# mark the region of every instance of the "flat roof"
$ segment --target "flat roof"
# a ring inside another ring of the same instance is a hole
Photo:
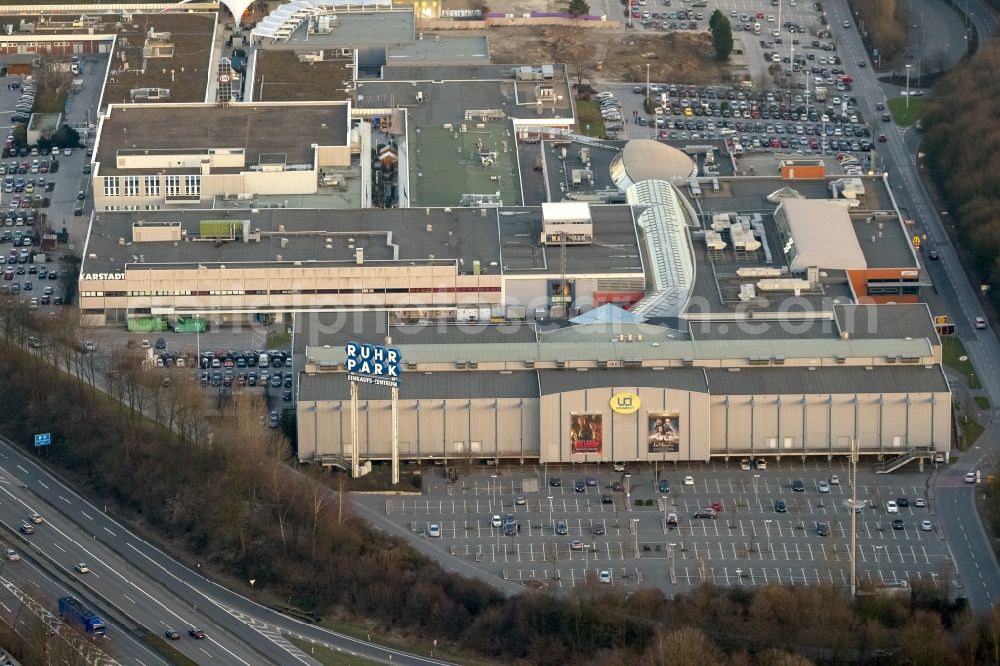
[[[393,46],[411,43],[415,37],[415,15],[411,8],[400,10],[382,8],[372,5],[366,10],[339,11],[332,15],[336,19],[331,23],[330,32],[321,34],[308,34],[307,29],[308,21],[303,21],[286,40],[261,40],[264,50],[294,50],[301,51],[340,47]]]
[[[403,400],[441,399],[464,400],[481,398],[496,399],[530,399],[538,397],[538,376],[532,371],[502,373],[467,371],[439,372],[428,373],[422,372],[407,373],[403,370],[398,395]],[[350,383],[343,372],[311,374],[299,373],[299,401],[328,400],[350,400]],[[366,384],[358,384],[358,397],[363,400],[389,400],[390,394],[388,388]]]
[[[293,353],[297,355],[305,354],[308,347],[328,347],[342,350],[347,343],[352,341],[383,345],[388,327],[389,311],[377,311],[365,310],[354,311],[293,312],[293,332],[292,337]]]
[[[106,31],[117,33],[115,49],[111,56],[112,70],[105,84],[100,107],[104,108],[111,104],[127,104],[131,102],[130,91],[141,88],[161,88],[170,90],[170,98],[162,99],[162,103],[180,103],[203,102],[205,98],[216,13],[157,12],[148,14],[134,14],[131,21],[120,30],[115,29],[115,23],[120,17],[112,18],[106,26]],[[160,33],[169,32],[173,51],[172,57],[143,59],[143,46],[150,29]],[[192,129],[183,124],[183,129]]]
[[[327,209],[261,209],[257,212],[206,210],[160,211],[101,211],[96,213],[90,232],[82,272],[120,271],[128,264],[130,270],[159,267],[184,268],[221,263],[232,269],[244,261],[254,264],[240,267],[289,267],[293,261],[316,262],[304,266],[316,268],[331,264],[323,262],[354,263],[356,248],[364,248],[364,263],[396,261],[428,261],[431,255],[440,263],[460,261],[459,272],[471,275],[474,260],[479,260],[484,271],[499,272],[490,263],[500,261],[496,214],[482,217],[477,209],[458,209],[447,212],[440,210],[388,209],[337,210]],[[179,222],[190,238],[199,235],[202,220],[250,220],[250,229],[263,232],[260,242],[239,240],[218,244],[210,242],[132,242],[132,224],[139,222]]]
[[[895,214],[875,216],[867,213],[851,213],[851,220],[857,240],[865,259],[868,268],[915,268],[919,266],[912,245],[911,239],[903,228],[902,222]]]
[[[213,104],[155,105],[112,105],[100,125],[95,161],[100,163],[100,175],[113,175],[138,171],[116,169],[116,154],[121,150],[175,151],[182,150],[202,151],[214,148],[245,148],[247,166],[258,164],[260,156],[266,154],[284,154],[286,165],[312,164],[314,157],[313,143],[322,146],[347,146],[349,105],[343,102],[291,104],[275,103],[234,104],[226,107]]]
[[[853,339],[901,338],[928,339],[937,346],[940,342],[929,307],[923,302],[913,304],[891,304],[879,305],[863,304],[837,305],[834,309],[838,330],[847,334]]]
[[[428,33],[421,33],[420,39],[413,40],[411,27],[410,41],[393,47],[388,50],[386,61],[388,66],[399,64],[405,65],[413,63],[440,64],[450,63],[461,64],[487,64],[490,59],[489,43],[487,35],[440,35]],[[413,12],[407,12],[412,18]]]
[[[592,245],[565,245],[566,272],[575,274],[644,273],[632,208],[624,205],[614,206],[591,205],[590,209],[595,239]],[[547,274],[558,275],[561,271],[562,247],[541,245],[542,213],[541,208],[504,208],[499,217],[502,265],[504,273],[508,275],[529,274]]]
[[[704,368],[671,368],[667,370],[643,369],[592,369],[583,372],[572,370],[538,370],[540,394],[546,395],[584,389],[607,388],[629,388],[650,387],[691,391],[704,393],[708,391]]]
[[[773,176],[741,176],[737,177],[719,176],[718,181],[720,187],[718,193],[703,185],[697,205],[706,212],[738,211],[742,213],[764,212],[773,213],[777,205],[766,200],[769,195],[784,188],[791,188],[807,199],[830,199],[832,195],[830,184],[845,177],[840,176],[811,180],[786,180]],[[866,192],[859,198],[861,206],[853,211],[892,211],[892,201],[881,177],[850,177],[862,181]],[[685,195],[690,195],[689,189],[684,188]]]
[[[928,367],[917,365],[913,366],[879,366],[871,370],[858,366],[809,368],[742,368],[737,370],[719,369],[706,369],[709,391],[712,395],[768,395],[890,393],[899,394],[922,393],[948,393],[950,389],[941,367],[936,365]]]
[[[796,338],[773,340],[748,338],[741,341],[725,340],[696,341],[680,340],[656,344],[645,342],[620,342],[610,339],[588,342],[546,342],[543,336],[540,344],[520,342],[466,345],[461,349],[462,360],[471,362],[522,361],[553,362],[574,360],[645,361],[721,360],[739,358],[782,358],[833,359],[839,356],[846,358],[872,358],[894,356],[930,357],[934,352],[927,340],[835,340]],[[447,345],[429,344],[401,344],[405,360],[421,363],[454,363],[457,359],[455,350]],[[317,360],[327,358],[342,362],[343,351],[311,348],[310,352],[316,355]]]
[[[780,208],[784,213],[787,228],[779,225],[779,231],[788,235],[784,242],[794,242],[790,253],[792,257],[791,269],[803,271],[810,267],[844,270],[867,268],[867,263],[854,230],[848,208],[834,201],[788,198],[781,203]]]
[[[269,48],[258,48],[252,74],[254,79],[253,91],[254,101],[276,102],[321,101],[337,101],[350,99],[351,95],[347,90],[351,87],[353,56],[337,55],[334,49],[324,51],[324,61],[301,62],[296,52],[289,50],[276,50]]]
[[[689,321],[691,339],[702,341],[715,340],[726,340],[737,341],[752,337],[761,339],[778,340],[796,337],[833,340],[839,338],[837,322],[829,318],[787,321],[783,320],[717,321]]]
[[[702,238],[691,238],[695,265],[695,278],[691,298],[686,312],[693,319],[732,318],[736,312],[781,312],[786,310],[830,313],[836,303],[848,304],[855,300],[845,271],[824,270],[817,285],[796,295],[793,291],[767,292],[756,290],[755,297],[748,302],[741,300],[741,286],[747,284],[754,285],[760,278],[738,276],[739,269],[760,268],[790,270],[782,246],[782,241],[772,215],[769,211],[760,215],[760,223],[764,231],[761,238],[762,248],[751,252],[736,252],[730,244],[722,251],[710,251]],[[734,208],[724,207],[717,211],[733,212]],[[697,206],[702,201],[687,199]],[[723,329],[717,327],[716,334]]]
[[[483,272],[558,276],[561,272],[560,248],[541,245],[541,208],[487,209],[457,207],[453,208],[365,209],[305,209],[277,208],[213,210],[203,209],[160,211],[97,211],[88,239],[87,254],[96,254],[98,258],[86,258],[84,272],[119,271],[127,265],[137,271],[145,265],[169,264],[173,267],[224,264],[231,268],[242,262],[278,267],[298,261],[316,262],[310,267],[320,267],[325,262],[354,262],[356,248],[364,248],[364,262],[413,261],[459,262],[459,273],[470,274],[477,259]],[[591,206],[597,240],[591,245],[566,246],[566,273],[571,275],[618,274],[641,277],[643,272],[630,206]],[[249,220],[249,229],[263,232],[260,242],[233,241],[220,244],[197,242],[132,242],[134,223],[178,222],[189,238],[200,236],[202,220]]]

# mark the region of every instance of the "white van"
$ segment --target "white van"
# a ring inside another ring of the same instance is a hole
[[[754,23],[753,30],[754,34],[756,35],[760,35],[761,33],[761,27],[760,23]]]

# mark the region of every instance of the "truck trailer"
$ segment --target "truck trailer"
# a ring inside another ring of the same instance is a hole
[[[59,615],[61,619],[74,625],[88,635],[94,638],[104,637],[106,633],[106,628],[103,620],[95,613],[88,608],[79,600],[74,597],[63,597],[58,599],[58,605]]]

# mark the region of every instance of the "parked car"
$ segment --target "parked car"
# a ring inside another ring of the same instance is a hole
[[[828,536],[830,532],[829,524],[825,522],[817,522],[816,527],[816,532],[818,536]]]
[[[803,492],[805,489],[804,482],[801,480],[794,480],[792,486],[792,490],[796,492]]]
[[[886,502],[886,512],[890,514],[899,514],[898,504],[894,501],[890,500]]]
[[[658,489],[660,493],[669,493],[670,489],[669,482],[667,479],[661,479],[658,485]]]
[[[781,499],[775,500],[774,506],[775,512],[781,513],[785,513],[787,510],[787,506],[785,501]]]

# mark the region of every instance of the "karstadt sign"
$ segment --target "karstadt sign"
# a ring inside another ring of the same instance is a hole
[[[125,273],[116,272],[114,273],[85,273],[81,275],[81,280],[124,280],[126,276]]]

